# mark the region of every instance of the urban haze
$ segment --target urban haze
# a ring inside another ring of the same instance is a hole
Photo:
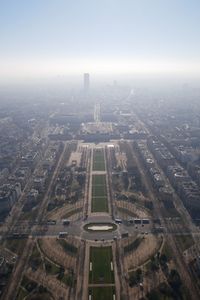
[[[0,300],[200,300],[200,38],[200,2],[196,0],[103,0],[99,1],[89,0],[39,0],[29,1],[0,0]]]

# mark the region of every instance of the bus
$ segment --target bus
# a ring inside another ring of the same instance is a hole
[[[142,219],[142,223],[145,224],[149,224],[150,222],[150,220],[148,219]]]
[[[120,224],[122,224],[122,220],[118,218],[116,218],[115,221],[115,223]]]
[[[134,223],[137,224],[141,224],[142,223],[141,219],[134,219]]]

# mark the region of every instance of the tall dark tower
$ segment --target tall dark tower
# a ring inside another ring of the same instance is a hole
[[[89,73],[84,73],[84,91],[85,95],[88,95],[89,91],[90,80],[90,76]]]

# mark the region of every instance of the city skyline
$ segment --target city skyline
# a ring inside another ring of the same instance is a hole
[[[187,1],[137,1],[123,0],[94,2],[89,0],[74,2],[61,0],[57,2],[53,1],[36,1],[32,3],[20,0],[15,3],[11,1],[1,1],[0,24],[1,47],[0,52],[0,79],[11,78],[26,78],[40,76],[51,76],[55,74],[77,74],[84,73],[86,69],[89,73],[106,74],[118,73],[123,74],[187,74],[191,76],[199,77],[200,71],[200,44],[199,40],[200,30],[200,4],[197,0]]]

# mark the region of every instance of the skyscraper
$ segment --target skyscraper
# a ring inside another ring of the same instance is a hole
[[[89,73],[84,73],[84,91],[86,95],[88,95],[89,89],[90,80],[90,76]]]

